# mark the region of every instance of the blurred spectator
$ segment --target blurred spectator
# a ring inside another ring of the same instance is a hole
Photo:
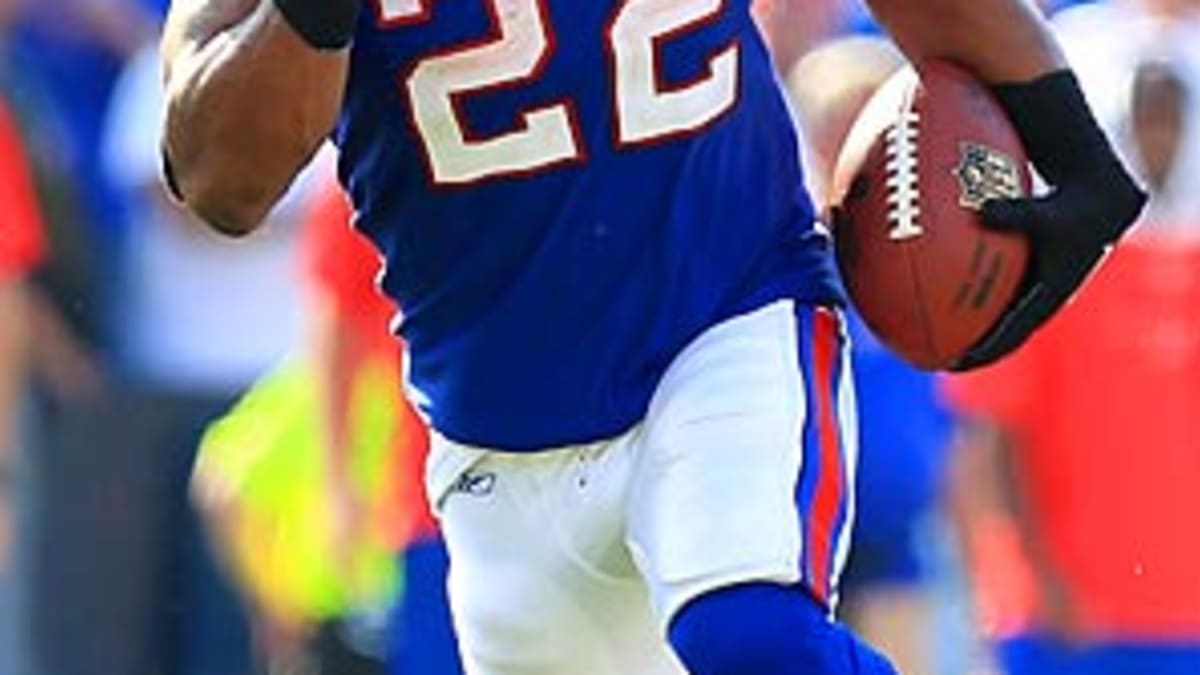
[[[401,396],[401,345],[387,329],[395,309],[375,285],[381,261],[367,240],[352,230],[350,205],[330,173],[315,194],[305,230],[303,265],[313,305],[306,347],[264,379],[206,435],[196,475],[196,494],[260,624],[269,661],[282,667],[306,663],[318,672],[340,675],[381,672],[383,657],[360,644],[381,599],[377,553],[388,550],[384,565],[404,580],[386,641],[390,673],[461,673],[445,592],[447,560],[423,493],[423,466],[428,440],[425,424]],[[276,571],[282,564],[290,568],[285,580]]]
[[[1195,0],[1096,3],[1064,13],[1059,20],[1066,47],[1102,120],[1151,191],[1151,207],[1130,241],[1123,243],[1078,299],[1009,362],[951,382],[949,388],[972,421],[962,435],[954,493],[986,629],[997,642],[1000,663],[1008,674],[1200,673],[1200,541],[1178,528],[1178,516],[1200,512],[1200,456],[1195,452],[1200,404],[1200,221],[1200,33]]]
[[[341,189],[331,179],[318,194],[307,231],[307,266],[316,294],[316,349],[323,377],[326,444],[331,457],[330,488],[341,539],[339,547],[351,546],[361,524],[383,521],[399,558],[405,589],[393,616],[389,653],[390,673],[444,673],[450,675],[460,672],[445,591],[446,558],[424,495],[424,461],[428,445],[427,427],[402,396],[401,343],[387,328],[396,311],[375,286],[381,260],[365,238],[350,229],[351,209]],[[354,376],[375,362],[389,374],[390,402],[401,414],[389,451],[393,454],[395,490],[373,519],[350,488],[348,444],[352,412],[349,406],[349,385]]]
[[[21,65],[34,71],[63,123],[65,160],[76,182],[82,223],[99,237],[112,236],[121,224],[119,204],[103,169],[100,148],[109,96],[124,61],[155,35],[160,15],[140,0],[19,0],[25,9],[14,38],[31,57]]]
[[[395,308],[381,296],[375,282],[381,261],[366,241],[350,229],[350,207],[341,191],[331,179],[317,194],[307,232],[307,265],[317,297],[316,338],[318,361],[323,364],[326,441],[331,457],[330,487],[344,546],[352,545],[356,524],[383,521],[398,554],[404,591],[393,611],[389,638],[388,671],[394,675],[429,673],[452,675],[462,672],[451,624],[445,582],[448,560],[425,498],[423,469],[428,440],[425,426],[401,394],[401,344],[387,329]],[[375,517],[360,504],[349,487],[347,442],[351,412],[347,388],[354,374],[374,363],[382,363],[390,374],[391,402],[401,414],[390,450],[394,456],[395,489],[391,499],[377,507]]]
[[[113,351],[123,376],[145,386],[169,390],[235,394],[247,386],[295,342],[301,326],[303,293],[294,266],[297,245],[298,198],[284,202],[262,236],[235,243],[189,221],[165,193],[159,176],[159,144],[155,133],[162,111],[162,94],[156,48],[148,46],[131,59],[115,88],[103,149],[107,176],[120,190],[129,219],[129,230],[118,253],[115,291],[121,311],[114,318]]]
[[[1179,528],[1181,514],[1200,513],[1200,460],[1195,451],[1200,390],[1200,327],[1194,310],[1200,303],[1200,251],[1195,242],[1158,240],[1143,234],[1121,247],[1082,295],[1038,340],[1009,362],[954,383],[957,399],[976,422],[964,432],[954,490],[986,632],[998,643],[1001,665],[1012,675],[1031,673],[1197,673],[1200,663],[1200,542]]]
[[[15,466],[18,440],[17,421],[29,364],[29,288],[25,280],[44,255],[40,216],[32,183],[15,127],[6,107],[0,104],[0,672],[14,672],[21,667],[17,658],[13,620],[16,609],[12,576],[8,571],[14,521]]]
[[[889,655],[901,673],[934,673],[934,620],[929,588],[928,549],[931,538],[926,531],[937,506],[951,419],[935,398],[934,378],[903,363],[876,340],[853,314],[850,321],[861,426],[856,525],[851,553],[842,586],[844,616],[865,639]],[[830,41],[804,55],[787,79],[805,132],[810,157],[806,163],[813,192],[823,201],[839,150],[855,118],[873,92],[904,63],[900,54],[882,38],[856,37]]]
[[[424,424],[403,399],[401,379],[401,345],[387,328],[396,308],[375,285],[382,264],[373,246],[351,227],[352,209],[331,171],[313,195],[305,230],[304,267],[313,306],[311,341],[317,367],[321,428],[320,441],[328,461],[325,479],[334,530],[332,553],[337,565],[348,575],[353,572],[354,551],[382,533],[394,555],[403,550],[404,544],[429,516],[422,499],[421,469],[428,442]],[[355,424],[355,384],[373,370],[385,376],[374,396],[395,413],[395,426],[386,442],[388,482],[391,486],[379,501],[366,500],[355,478],[354,428]],[[336,663],[352,661],[356,650],[352,634],[357,618],[352,611],[325,625],[315,649],[324,674],[333,675],[349,669]],[[372,672],[385,673],[389,649],[385,646],[378,654]],[[408,583],[401,583],[401,594],[411,592]],[[401,578],[406,573],[401,565],[397,571]],[[371,606],[360,606],[359,611],[371,611]],[[358,655],[360,665],[367,655]],[[368,672],[362,664],[357,672]],[[415,672],[443,672],[437,669]]]
[[[103,367],[102,358],[108,345],[105,321],[120,311],[108,306],[114,283],[114,255],[125,220],[121,201],[102,165],[101,144],[110,93],[124,61],[154,35],[166,5],[156,0],[0,0],[3,35],[0,39],[0,84],[10,97],[30,149],[46,219],[48,241],[53,254],[37,276],[33,318],[35,364],[51,405],[67,405],[96,393]]]
[[[1087,94],[1106,128],[1115,136],[1128,164],[1135,168],[1154,193],[1144,220],[1158,228],[1179,224],[1189,227],[1200,215],[1200,133],[1193,128],[1200,115],[1195,113],[1200,79],[1200,0],[1116,0],[1082,7],[1062,13],[1055,18],[1066,49]],[[1120,26],[1122,40],[1111,40],[1113,26]]]
[[[44,246],[41,219],[25,157],[16,129],[6,107],[0,104],[0,573],[6,568],[12,523],[12,510],[8,499],[15,445],[17,441],[16,422],[29,362],[29,300],[26,279],[44,255]]]
[[[31,675],[242,675],[252,671],[249,632],[238,602],[215,565],[188,500],[189,477],[199,435],[257,375],[274,362],[297,338],[301,302],[293,274],[294,237],[278,225],[254,240],[237,244],[219,239],[191,223],[164,196],[158,174],[158,124],[161,96],[157,62],[152,47],[134,54],[116,85],[99,149],[103,179],[118,187],[114,194],[128,225],[122,235],[82,250],[84,261],[100,261],[107,269],[92,279],[109,295],[102,315],[107,328],[91,334],[103,378],[93,383],[93,392],[46,406],[32,477],[30,589]],[[59,353],[46,359],[57,367],[72,359]],[[90,300],[65,296],[68,305]],[[86,72],[91,64],[72,61]]]

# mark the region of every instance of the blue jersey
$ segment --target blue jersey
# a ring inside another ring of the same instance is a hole
[[[454,441],[492,448],[528,450],[594,441],[616,435],[638,423],[665,368],[689,341],[716,323],[784,297],[814,304],[840,301],[826,237],[814,228],[813,208],[803,188],[796,134],[765,47],[750,17],[748,0],[380,0],[364,15],[352,49],[350,82],[335,139],[341,150],[341,175],[356,207],[358,224],[387,258],[382,288],[403,308],[400,329],[410,351],[409,385],[434,427]]]

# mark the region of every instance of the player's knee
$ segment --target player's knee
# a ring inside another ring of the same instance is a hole
[[[847,632],[827,619],[823,609],[800,589],[764,583],[730,587],[706,594],[686,605],[673,619],[669,633],[671,644],[692,675],[890,675],[895,672],[883,659],[862,645]]]

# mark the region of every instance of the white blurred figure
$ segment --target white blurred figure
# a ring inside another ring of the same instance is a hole
[[[70,469],[47,481],[58,496],[46,498],[56,514],[50,535],[55,539],[39,565],[40,588],[78,601],[72,612],[63,612],[44,599],[38,605],[39,675],[90,673],[109,675],[248,675],[254,671],[250,631],[238,600],[210,554],[196,513],[188,502],[188,484],[197,442],[206,425],[226,410],[239,393],[298,341],[303,301],[298,278],[294,229],[278,224],[247,243],[225,242],[189,221],[165,194],[159,174],[159,138],[162,90],[155,50],[150,45],[132,55],[114,88],[101,147],[102,167],[121,197],[128,225],[112,254],[117,280],[109,323],[112,358],[103,396],[89,403],[82,425],[70,436],[76,450],[59,453]]]
[[[799,117],[807,152],[805,167],[810,189],[820,205],[827,206],[829,183],[842,144],[858,114],[877,88],[905,63],[899,52],[885,40],[867,35],[837,39],[816,47],[806,54],[786,75],[787,86]]]
[[[1115,139],[1120,152],[1151,190],[1151,200],[1143,221],[1161,227],[1197,220],[1200,215],[1200,126],[1195,112],[1186,120],[1169,106],[1143,104],[1150,99],[1138,98],[1139,86],[1157,87],[1150,79],[1166,77],[1188,90],[1187,97],[1200,97],[1200,3],[1196,0],[1115,0],[1084,5],[1064,11],[1054,18],[1063,45],[1101,122]]]
[[[152,130],[161,128],[162,95],[156,49],[144,49],[131,59],[115,88],[104,148],[105,168],[129,203],[129,228],[124,249],[122,299],[123,315],[116,332],[121,361],[136,379],[160,384],[173,390],[231,393],[242,389],[294,343],[299,330],[303,301],[296,269],[296,232],[286,224],[298,216],[287,211],[295,205],[285,203],[270,230],[244,243],[221,238],[189,221],[186,215],[171,202],[161,183],[159,142]]]
[[[753,6],[755,18],[771,50],[777,69],[782,73],[788,72],[800,57],[815,45],[837,33],[846,21],[848,12],[847,3],[842,0],[755,0]]]

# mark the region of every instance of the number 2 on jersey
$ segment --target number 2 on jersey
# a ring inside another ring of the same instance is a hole
[[[487,0],[497,38],[424,58],[413,68],[405,83],[414,125],[420,136],[435,184],[466,184],[494,177],[519,175],[582,159],[586,154],[572,101],[566,99],[521,112],[519,128],[487,138],[472,138],[457,108],[457,99],[473,92],[518,86],[537,78],[555,51],[555,40],[542,0]],[[605,38],[612,62],[615,119],[618,145],[635,145],[697,130],[726,112],[736,101],[740,52],[733,42],[710,58],[705,76],[682,85],[670,86],[659,81],[659,42],[716,16],[726,0],[623,0]],[[379,0],[384,24],[426,18],[428,0]]]

